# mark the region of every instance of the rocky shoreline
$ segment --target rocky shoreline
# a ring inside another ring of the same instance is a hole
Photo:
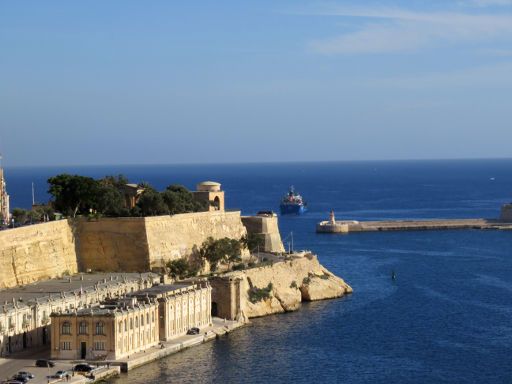
[[[241,306],[242,316],[246,319],[297,310],[303,301],[312,301],[336,298],[352,293],[352,288],[342,279],[336,276],[320,264],[316,255],[306,253],[302,255],[292,255],[287,260],[279,261],[269,265],[223,274],[223,277],[237,278],[241,279],[242,289]]]

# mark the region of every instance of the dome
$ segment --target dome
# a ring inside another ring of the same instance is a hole
[[[215,192],[220,191],[221,184],[217,182],[211,181],[205,181],[198,183],[196,187],[198,191],[204,191]]]

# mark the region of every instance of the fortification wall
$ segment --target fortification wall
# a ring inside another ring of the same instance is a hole
[[[210,236],[216,239],[225,237],[239,239],[247,233],[241,221],[240,212],[215,212],[206,212],[143,218],[104,218],[90,221],[86,219],[66,220],[11,229],[0,232],[0,288],[10,287],[57,276],[65,272],[74,273],[88,270],[110,272],[120,271],[131,272],[143,272],[155,267],[160,267],[168,260],[189,256],[199,249],[202,243]]]
[[[145,218],[104,218],[92,221],[81,219],[78,223],[77,238],[79,262],[79,266],[82,271],[91,270],[108,272],[112,271],[143,272],[149,270],[149,253],[145,222]]]
[[[8,288],[62,275],[65,272],[76,273],[78,269],[74,238],[71,227],[66,220],[28,226],[0,231],[0,288]]]
[[[216,211],[211,212],[206,212],[183,214],[168,216],[149,217],[145,219],[147,237],[149,252],[149,262],[151,267],[160,267],[163,262],[170,260],[189,256],[198,250],[202,244],[209,236],[218,239],[226,237],[230,238],[239,239],[247,233],[245,228],[242,224],[239,211],[230,212]]]
[[[263,251],[280,253],[285,252],[278,226],[278,220],[277,216],[245,216],[241,218],[243,223],[249,233],[261,236],[264,247]]]

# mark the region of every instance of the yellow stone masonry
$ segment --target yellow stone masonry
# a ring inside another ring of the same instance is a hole
[[[34,225],[19,228],[0,231],[0,288],[6,288],[29,283],[62,275],[64,272],[76,273],[78,269],[74,238],[71,229],[66,220]]]

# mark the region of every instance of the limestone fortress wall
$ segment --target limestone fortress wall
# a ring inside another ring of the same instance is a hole
[[[155,267],[161,267],[166,261],[180,258],[187,257],[200,248],[203,242],[210,236],[216,239],[226,237],[239,239],[246,234],[246,230],[241,221],[239,212],[211,211],[213,212],[203,212],[141,218],[103,218],[96,221],[79,220],[78,229],[78,258],[81,270],[91,269],[95,271],[147,271]]]
[[[226,211],[211,211],[167,216],[147,217],[145,220],[149,256],[148,258],[150,267],[159,267],[164,262],[170,259],[175,259],[188,256],[200,248],[203,242],[210,236],[216,239],[227,237],[234,239],[239,239],[248,233],[241,220],[240,211],[224,212]]]
[[[0,288],[11,287],[78,271],[131,272],[143,272],[155,267],[161,267],[166,261],[191,255],[210,236],[216,239],[225,237],[238,239],[247,233],[239,212],[212,211],[205,212],[142,218],[103,218],[91,221],[85,219],[65,220],[0,231]],[[277,226],[268,227],[278,233],[271,236],[274,242],[279,234]],[[277,251],[282,250],[282,242],[275,247]]]
[[[78,272],[78,267],[75,246],[75,237],[70,226],[66,220],[28,226],[0,231],[0,289],[30,283],[36,281],[55,277],[67,273],[72,274]]]

